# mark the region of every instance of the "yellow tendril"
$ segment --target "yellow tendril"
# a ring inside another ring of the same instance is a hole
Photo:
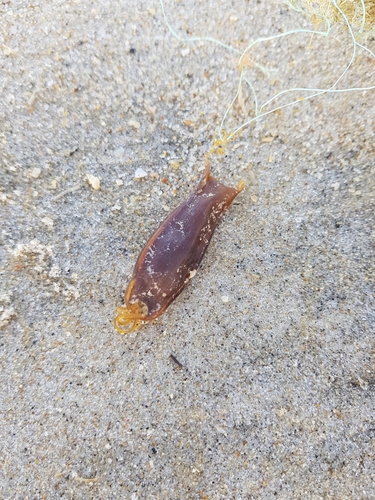
[[[206,155],[206,162],[207,162],[210,156],[215,153],[221,156],[225,155],[226,149],[227,144],[235,139],[235,134],[232,132],[227,132],[223,130],[221,136],[217,136],[214,138],[212,147]]]
[[[114,321],[114,326],[118,333],[122,334],[126,334],[130,333],[139,329],[143,322],[143,318],[147,317],[147,307],[141,302],[137,302],[130,305],[130,309],[125,306],[119,307],[117,309],[117,315]]]
[[[123,334],[127,334],[137,330],[140,327],[141,323],[138,316],[130,311],[125,307],[117,307],[117,315],[114,321],[114,326],[118,333]]]

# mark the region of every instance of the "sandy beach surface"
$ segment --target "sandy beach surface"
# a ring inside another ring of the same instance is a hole
[[[285,94],[261,110],[261,104],[287,88],[327,88],[335,82],[350,61],[354,45],[344,24],[333,26],[329,37],[301,32],[255,45],[244,59],[246,80],[222,128],[231,132],[254,116],[254,89],[260,111],[299,101],[250,124],[226,147],[226,156],[212,155],[212,174],[231,187],[243,179],[247,185],[222,220],[198,272],[181,295],[157,321],[143,326],[139,332],[119,336],[112,323],[140,251],[161,221],[193,191],[204,171],[204,158],[230,102],[236,97],[240,77],[239,56],[250,42],[296,29],[314,30],[308,19],[281,1],[166,2],[165,9],[170,26],[182,38],[198,40],[179,40],[168,30],[158,1],[7,1],[0,2],[0,156],[1,263],[0,398],[0,497],[5,500],[104,499],[157,500],[200,499],[375,500],[375,436],[374,163],[375,91],[332,93],[305,100],[306,90]],[[354,65],[336,88],[375,86],[375,61],[358,45]],[[375,52],[375,37],[360,42]],[[217,38],[221,45],[201,37]]]

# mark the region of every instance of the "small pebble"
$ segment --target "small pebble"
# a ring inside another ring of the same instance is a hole
[[[181,51],[182,58],[183,57],[187,56],[190,52],[191,51],[187,48],[183,49]]]
[[[118,179],[115,181],[118,186],[122,186],[123,184],[123,180],[119,179]]]
[[[228,303],[229,301],[229,297],[227,296],[222,296],[221,299],[223,303]]]
[[[177,170],[179,169],[181,161],[180,163],[179,159],[178,161],[170,161],[170,165],[172,169]]]

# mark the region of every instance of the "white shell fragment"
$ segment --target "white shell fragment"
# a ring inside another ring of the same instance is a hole
[[[91,174],[88,174],[86,178],[91,187],[95,190],[99,190],[100,188],[100,179],[97,177]]]
[[[39,177],[41,173],[41,169],[36,167],[31,169],[30,169],[29,173],[31,177],[36,178],[38,178]]]
[[[134,174],[134,178],[139,179],[146,177],[147,177],[147,173],[143,168],[139,167],[140,168],[137,168]]]
[[[52,229],[54,224],[53,218],[52,220],[50,217],[43,217],[45,218],[41,219],[41,222],[46,225],[49,229]]]
[[[134,120],[129,120],[129,126],[130,126],[136,129],[139,129],[141,125],[140,124],[138,121]]]
[[[114,156],[118,158],[122,156],[123,156],[124,152],[124,148],[121,147],[115,150],[117,151],[114,152]]]

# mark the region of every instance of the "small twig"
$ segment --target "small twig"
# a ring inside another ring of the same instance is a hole
[[[177,359],[173,354],[170,354],[170,359],[177,365],[180,370],[181,368],[182,370],[183,366]]]
[[[99,476],[92,478],[85,478],[78,476],[76,476],[75,479],[80,482],[88,483],[91,482],[95,482],[99,481],[102,477],[103,476]]]
[[[53,198],[54,203],[67,194],[75,192],[79,190],[82,186],[80,185],[81,184],[74,186],[63,191]]]

